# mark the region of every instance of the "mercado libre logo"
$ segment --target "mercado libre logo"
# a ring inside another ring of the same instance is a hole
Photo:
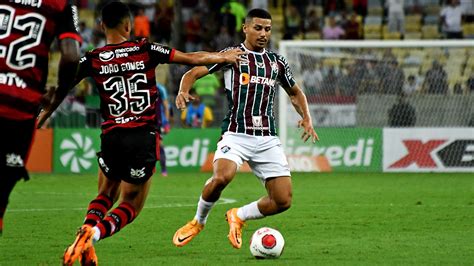
[[[93,142],[91,138],[76,132],[76,133],[71,134],[70,138],[66,138],[61,141],[60,148],[61,152],[60,159],[62,166],[68,168],[71,172],[76,173],[81,173],[81,171],[91,168],[96,152],[93,147]]]

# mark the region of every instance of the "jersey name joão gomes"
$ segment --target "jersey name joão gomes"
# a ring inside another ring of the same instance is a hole
[[[62,0],[20,1],[11,1],[1,0],[0,5],[0,117],[12,120],[22,120],[31,119],[37,115],[47,79],[49,54],[51,43],[56,37],[60,39],[71,38],[81,41],[81,37],[78,33],[78,23],[77,8],[68,1]]]
[[[118,44],[105,46],[87,53],[81,60],[77,77],[78,81],[86,77],[92,77],[96,84],[101,100],[101,114],[104,121],[102,125],[102,132],[106,133],[115,128],[129,128],[146,126],[156,129],[157,125],[156,102],[159,95],[156,85],[155,70],[158,64],[170,63],[174,55],[174,49],[143,39],[139,41],[128,41]]]
[[[265,49],[261,52],[254,52],[249,50],[242,44],[237,47],[230,47],[223,50],[238,48],[248,52],[246,55],[247,62],[240,62],[239,65],[219,64],[208,66],[209,72],[212,73],[221,69],[224,71],[224,77],[226,93],[229,105],[229,110],[223,121],[222,128],[222,133],[229,131],[233,132],[259,136],[276,136],[276,126],[274,114],[274,102],[278,84],[285,88],[289,88],[296,84],[285,57]]]

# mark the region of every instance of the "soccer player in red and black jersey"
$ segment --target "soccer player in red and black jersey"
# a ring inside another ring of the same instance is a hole
[[[265,186],[267,195],[242,207],[229,209],[226,214],[229,227],[228,239],[234,248],[242,248],[242,228],[245,221],[261,218],[283,212],[291,206],[292,188],[290,169],[280,141],[276,135],[276,129],[274,113],[274,100],[279,84],[288,94],[294,107],[301,117],[297,125],[303,129],[302,138],[305,143],[309,138],[314,143],[318,138],[313,126],[305,94],[294,80],[289,65],[284,57],[265,48],[271,36],[272,23],[271,16],[266,10],[254,9],[247,14],[243,28],[245,39],[238,47],[247,53],[247,59],[236,65],[220,64],[196,67],[187,72],[182,78],[179,93],[176,99],[176,106],[181,109],[186,106],[186,102],[193,99],[189,92],[195,80],[218,70],[224,70],[225,89],[229,105],[229,111],[222,124],[222,136],[214,156],[213,175],[204,185],[194,218],[184,226],[177,230],[173,238],[173,243],[179,247],[186,245],[203,229],[210,211],[224,189],[233,179],[243,162],[247,161],[253,172]]]
[[[36,117],[39,111],[42,100],[46,98],[45,84],[47,80],[49,51],[52,42],[55,38],[59,38],[61,57],[59,65],[58,82],[58,87],[68,87],[72,84],[80,56],[79,49],[80,36],[78,32],[78,20],[76,7],[66,0],[44,0],[42,1],[0,1],[0,126],[1,130],[0,145],[0,236],[2,232],[4,214],[8,203],[9,196],[17,181],[21,179],[28,180],[29,176],[25,167],[35,130]]]
[[[98,154],[99,171],[99,194],[89,205],[84,224],[78,231],[76,239],[64,254],[63,261],[64,265],[71,265],[78,259],[85,265],[98,263],[93,244],[99,240],[113,235],[135,219],[144,206],[159,152],[159,137],[157,125],[156,105],[158,94],[155,77],[155,69],[158,64],[177,63],[200,65],[223,63],[237,64],[245,53],[237,49],[223,53],[211,53],[205,52],[185,53],[144,39],[137,41],[129,41],[132,26],[129,7],[121,2],[111,2],[104,7],[101,12],[102,26],[106,36],[107,45],[87,53],[80,61],[76,82],[86,77],[93,77],[100,95],[102,119],[101,150]],[[66,91],[56,91],[55,99],[40,118],[40,124],[51,114],[67,93]],[[122,199],[114,210],[110,210],[119,193]]]

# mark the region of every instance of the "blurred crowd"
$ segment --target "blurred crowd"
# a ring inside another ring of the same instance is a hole
[[[323,39],[332,40],[345,39],[349,40],[366,39],[409,39],[474,38],[474,4],[471,0],[205,0],[138,0],[128,2],[134,14],[134,38],[148,38],[154,41],[172,46],[187,52],[200,50],[215,51],[240,43],[243,39],[241,26],[247,11],[253,8],[261,8],[269,10],[273,17],[271,49],[278,49],[278,41],[282,39]],[[474,79],[472,68],[469,62],[465,62],[457,80],[453,81],[448,75],[450,71],[445,69],[447,60],[437,61],[425,54],[417,66],[418,71],[406,71],[407,59],[402,61],[400,55],[388,50],[381,56],[370,60],[343,60],[327,64],[324,59],[304,58],[299,74],[303,76],[303,86],[306,92],[316,95],[347,96],[354,96],[360,93],[383,93],[398,94],[402,92],[408,95],[414,93],[474,93]],[[221,76],[212,74],[203,78],[196,83],[194,88],[202,104],[211,109],[213,120],[191,125],[200,127],[218,126],[226,111],[226,107],[216,103],[225,102]],[[98,19],[98,10],[108,1],[76,0],[81,15],[80,30],[83,40],[81,49],[82,53],[104,45],[105,41]],[[86,126],[96,126],[101,123],[98,111],[98,96],[93,83],[84,81],[77,89],[72,92],[69,101],[74,103],[73,107],[63,107],[63,112],[78,112],[85,117]],[[170,65],[162,75],[171,104],[176,94],[180,78],[189,68],[181,65]],[[175,125],[189,126],[189,119],[181,119],[179,114],[171,117],[170,124]],[[429,68],[425,61],[430,58]],[[178,110],[171,110],[172,115]],[[401,56],[410,58],[409,54]],[[62,126],[60,121],[56,126]]]
[[[474,52],[463,48],[400,49],[396,49],[351,49],[321,52],[318,54],[327,54],[327,57],[316,57],[306,54],[300,54],[297,61],[302,62],[300,72],[300,79],[308,96],[355,96],[359,94],[372,94],[376,93],[402,95],[425,94],[474,94],[474,60],[470,59],[472,55],[468,52]],[[357,52],[357,57],[351,56]]]

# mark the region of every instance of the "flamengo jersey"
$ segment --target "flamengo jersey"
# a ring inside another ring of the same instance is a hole
[[[276,136],[276,127],[274,113],[274,101],[278,82],[284,88],[289,88],[293,86],[295,82],[286,59],[280,55],[265,49],[261,53],[250,51],[242,44],[237,47],[230,47],[223,50],[239,48],[249,53],[247,55],[248,62],[240,62],[239,66],[226,64],[216,64],[208,67],[210,74],[222,68],[224,72],[225,87],[229,106],[229,111],[223,121],[222,128],[222,133],[227,131],[259,136]]]
[[[44,88],[47,80],[49,51],[52,42],[56,36],[60,39],[71,38],[81,41],[78,31],[78,23],[77,8],[68,1],[62,0],[22,1],[0,0],[0,117],[12,120],[24,120],[33,118],[38,114],[41,98],[45,91]]]
[[[155,69],[159,63],[170,63],[174,55],[174,49],[155,43],[150,43],[145,38],[140,41],[126,41],[119,44],[105,46],[87,53],[80,61],[78,76],[77,82],[88,76],[94,79],[101,98],[101,113],[104,120],[102,124],[102,130],[104,134],[115,128],[129,128],[145,126],[155,129],[157,128],[156,103],[158,95],[155,77]]]

